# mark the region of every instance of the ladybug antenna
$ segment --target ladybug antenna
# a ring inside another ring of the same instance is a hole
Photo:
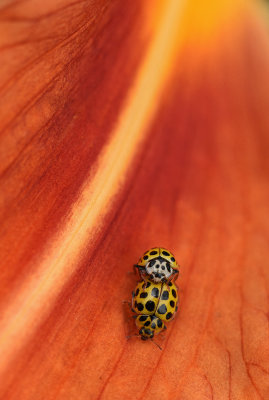
[[[152,339],[151,339],[154,344],[162,351],[162,347]]]

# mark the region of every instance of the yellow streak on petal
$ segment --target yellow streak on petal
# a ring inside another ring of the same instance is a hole
[[[70,278],[76,269],[78,260],[84,248],[90,241],[111,205],[112,198],[119,191],[128,168],[131,164],[140,143],[146,136],[146,132],[158,105],[156,101],[160,96],[169,72],[172,66],[177,47],[178,31],[183,3],[182,1],[174,0],[166,3],[158,28],[139,71],[134,85],[109,143],[103,150],[99,159],[97,172],[92,181],[88,180],[83,189],[81,197],[74,207],[69,222],[57,236],[43,255],[40,263],[40,255],[38,259],[39,264],[37,270],[20,289],[13,302],[8,305],[0,327],[1,334],[0,341],[1,354],[0,361],[0,374],[4,370],[20,348],[27,342],[37,326],[46,316],[64,285]]]
[[[219,38],[219,46],[216,46],[216,39],[221,35],[226,38],[229,38],[230,43],[233,43],[237,38],[233,37],[245,17],[247,13],[253,17],[262,8],[259,0],[220,0],[216,1],[208,0],[190,0],[186,2],[186,6],[184,10],[184,16],[179,27],[180,41],[196,49],[196,52],[201,51],[207,55],[210,51],[216,52],[222,43],[222,39]]]

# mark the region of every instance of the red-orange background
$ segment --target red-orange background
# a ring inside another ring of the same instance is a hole
[[[4,355],[1,362],[0,398],[21,400],[36,399],[163,399],[267,399],[269,395],[268,375],[269,371],[268,310],[269,291],[268,254],[268,157],[269,49],[267,17],[260,3],[222,2],[213,11],[210,2],[190,1],[178,14],[178,31],[170,39],[175,47],[162,57],[170,61],[163,71],[158,64],[149,76],[149,94],[155,81],[162,82],[156,96],[152,95],[152,117],[143,119],[143,130],[130,134],[132,125],[147,106],[141,97],[141,110],[134,110],[126,140],[135,140],[127,161],[122,161],[125,147],[113,145],[121,119],[137,93],[138,75],[161,28],[168,4],[149,2],[102,1],[69,3],[64,0],[55,3],[9,2],[0,11],[1,93],[1,265],[0,282],[1,327],[0,342]],[[142,342],[137,337],[126,341],[122,301],[129,299],[137,279],[130,273],[133,265],[148,247],[165,246],[174,253],[182,269],[178,283],[181,302],[178,316],[168,327],[161,351],[150,342]],[[72,215],[82,215],[80,201],[88,186],[92,185],[87,201],[88,213],[95,216],[94,224],[80,229],[91,230],[88,236],[72,236]],[[122,168],[116,180],[117,184],[108,189],[110,175],[105,179],[100,171],[103,167],[102,155],[107,147],[109,156],[117,150]],[[105,208],[97,208],[99,199],[91,205],[99,184],[103,187]],[[70,265],[58,262],[59,250],[70,257]],[[46,268],[54,272],[57,279],[45,281]],[[66,235],[71,238],[70,249],[61,247]],[[23,307],[19,299],[29,295],[29,308]],[[29,281],[41,291],[27,291]]]

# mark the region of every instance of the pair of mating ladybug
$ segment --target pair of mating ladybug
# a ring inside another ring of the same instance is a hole
[[[179,273],[179,267],[172,253],[165,249],[160,247],[148,250],[140,259],[138,264],[134,265],[134,269],[137,270],[142,280],[138,283],[132,294],[132,311],[137,314],[134,318],[142,340],[153,339],[154,335],[159,333],[166,328],[164,323],[173,319],[178,307],[178,299],[177,288],[174,282],[177,278]]]

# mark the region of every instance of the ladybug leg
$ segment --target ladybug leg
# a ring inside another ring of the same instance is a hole
[[[131,310],[132,312],[136,312],[135,311],[132,306],[132,302],[128,301],[124,301],[121,303],[126,304],[127,304]],[[133,293],[132,293],[133,295],[135,294]]]
[[[140,337],[140,335],[138,334],[133,334],[131,335],[127,335],[126,338],[128,340],[133,337]]]
[[[174,281],[176,281],[179,275],[179,271],[176,271],[174,275]]]
[[[131,302],[127,301],[122,301],[123,304],[129,304],[127,305],[131,307]]]
[[[172,274],[166,282],[168,292],[170,292],[170,287],[169,283],[170,283],[173,277],[173,276]]]
[[[170,292],[170,288],[169,284],[172,280],[176,280],[178,276],[179,272],[178,274],[178,271],[175,271],[168,279],[166,282],[166,283],[168,286],[168,292]]]
[[[138,265],[134,265],[133,268],[133,269],[136,275],[138,272],[139,277],[142,278],[142,273],[143,275],[144,268]]]
[[[133,267],[135,272],[138,272],[140,279],[144,281],[143,282],[142,288],[144,291],[147,282],[146,281],[145,269],[142,267],[138,265],[134,265]]]
[[[145,279],[144,268],[137,265],[133,265],[135,266],[133,267],[135,272],[139,274],[140,280],[143,280],[144,282],[142,288],[143,290],[145,287]]]
[[[146,275],[142,273],[141,274],[141,278],[143,282],[142,286],[142,290],[145,291],[146,285],[148,282],[146,279]]]
[[[140,272],[139,267],[138,265],[133,265],[133,270],[135,275],[137,275],[138,272],[140,276]]]
[[[163,350],[161,346],[152,339],[150,340],[162,351]]]

